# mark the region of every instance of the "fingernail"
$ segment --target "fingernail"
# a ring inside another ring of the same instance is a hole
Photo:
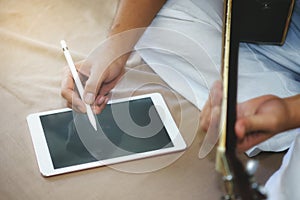
[[[103,96],[99,98],[97,102],[98,105],[102,104],[104,102],[105,98],[104,96]]]
[[[95,95],[92,93],[88,93],[86,94],[84,99],[87,104],[92,104],[93,103],[95,99]]]

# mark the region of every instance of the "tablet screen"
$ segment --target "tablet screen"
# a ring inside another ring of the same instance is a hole
[[[150,97],[141,99],[133,100],[128,102],[124,102],[106,105],[105,109],[97,117],[99,125],[101,131],[91,134],[90,130],[83,131],[81,123],[89,123],[88,120],[82,122],[85,115],[80,114],[69,111],[40,116],[40,118],[53,165],[55,169],[81,164],[124,156],[172,147],[174,146],[156,110]],[[89,141],[93,141],[93,146],[91,151],[91,145],[87,145],[86,138],[87,136]],[[116,115],[113,111],[117,109],[119,114]],[[130,128],[133,122],[134,126],[140,128]],[[123,108],[129,112],[120,112]],[[151,124],[155,126],[151,128]],[[77,118],[79,120],[73,120]]]

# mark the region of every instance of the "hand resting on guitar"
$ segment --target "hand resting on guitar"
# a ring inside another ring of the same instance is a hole
[[[237,148],[238,151],[245,151],[254,146],[283,131],[295,128],[300,127],[300,95],[297,95],[286,98],[282,98],[272,95],[263,95],[238,104],[237,107],[237,119],[235,125],[235,131],[238,139]],[[220,102],[220,96],[222,88],[218,80],[211,89],[211,94],[204,107],[201,114],[200,121],[201,128],[206,132],[210,124],[211,114],[212,110],[215,110],[221,105],[213,102]]]

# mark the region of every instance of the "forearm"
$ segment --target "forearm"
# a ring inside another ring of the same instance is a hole
[[[103,54],[103,50],[102,52],[101,49],[105,49],[106,53],[106,59],[115,59],[116,54],[118,58],[118,56],[123,55],[116,61],[119,62],[119,66],[123,66],[127,60],[134,47],[141,36],[144,32],[145,28],[150,25],[150,24],[154,18],[166,1],[167,0],[120,0],[117,11],[110,30],[109,31],[106,42],[102,43],[102,47],[100,47],[100,51],[94,51],[94,55],[96,58]],[[107,51],[111,51],[110,53]]]
[[[141,36],[144,32],[145,28],[150,25],[150,24],[158,12],[164,4],[166,0],[120,0],[117,11],[110,30],[108,31],[107,39],[103,42],[90,54],[88,59],[92,62],[98,61],[101,56],[101,61],[103,66],[108,66],[113,61],[118,63],[118,66],[123,67],[137,42]]]
[[[133,49],[135,45],[143,33],[146,27],[149,26],[156,15],[164,4],[166,0],[120,0],[120,2],[114,19],[110,30],[108,36],[118,36],[123,39],[119,40],[117,46],[121,46],[127,49]]]
[[[291,129],[295,128],[300,127],[300,94],[290,97],[284,99],[288,108],[289,116],[289,121],[287,129]]]
[[[167,0],[120,0],[120,2],[114,19],[110,30],[109,35],[112,35],[120,33],[128,30],[147,27],[151,23],[155,16]]]

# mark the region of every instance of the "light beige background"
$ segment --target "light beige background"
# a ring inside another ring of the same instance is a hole
[[[0,199],[6,200],[63,199],[176,199],[201,199],[205,200],[218,199],[222,193],[222,183],[220,177],[214,169],[214,152],[201,161],[196,157],[204,134],[198,130],[199,116],[199,111],[188,102],[173,91],[147,66],[128,66],[128,72],[113,94],[117,97],[161,91],[178,126],[189,146],[185,152],[181,153],[116,165],[109,167],[103,167],[47,178],[42,177],[39,172],[30,135],[26,121],[26,116],[31,113],[65,107],[64,101],[60,95],[60,85],[63,66],[66,64],[59,44],[60,39],[66,39],[75,61],[83,58],[104,39],[113,18],[117,5],[117,0],[63,0],[54,0],[50,1],[40,0],[0,0],[0,106],[1,110],[0,121]],[[257,174],[258,179],[262,184],[280,165],[282,154],[264,154],[257,157],[261,162],[261,166]],[[144,171],[153,171],[145,173],[128,173]]]

